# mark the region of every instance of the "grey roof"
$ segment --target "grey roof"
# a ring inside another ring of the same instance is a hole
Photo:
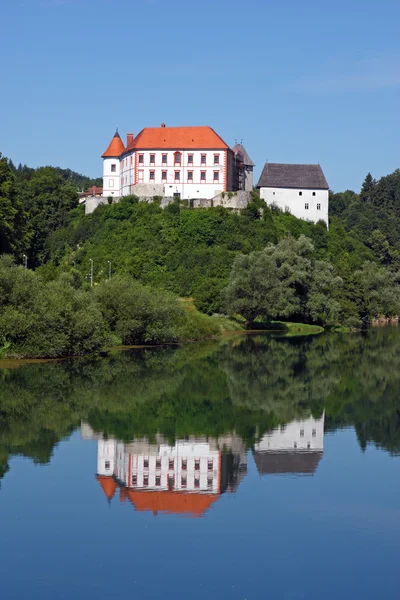
[[[258,471],[260,475],[269,474],[287,474],[310,475],[315,472],[322,457],[322,452],[316,451],[299,451],[295,452],[291,451],[253,451],[253,455]]]
[[[250,157],[242,144],[236,144],[233,148],[235,155],[237,154],[241,155],[241,159],[244,165],[247,166],[255,166],[255,164]]]
[[[266,163],[263,170],[259,181],[257,187],[295,188],[312,189],[330,189],[320,165],[289,164],[271,163]]]

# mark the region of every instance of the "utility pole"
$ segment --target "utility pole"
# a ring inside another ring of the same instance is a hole
[[[107,262],[109,266],[109,279],[108,279],[110,282],[111,278],[111,261],[108,260]]]
[[[92,288],[93,286],[93,259],[89,259],[90,261],[90,284]]]

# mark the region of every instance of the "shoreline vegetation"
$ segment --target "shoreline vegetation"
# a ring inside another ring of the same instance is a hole
[[[237,211],[224,208],[192,209],[187,202],[178,200],[162,210],[158,202],[146,203],[133,196],[124,197],[119,202],[100,206],[88,217],[79,203],[78,189],[90,180],[72,171],[46,167],[33,169],[20,165],[16,168],[8,159],[0,155],[0,357],[45,358],[90,355],[118,346],[171,344],[218,339],[242,331],[272,330],[272,335],[306,335],[324,331],[350,331],[398,321],[400,308],[400,169],[376,181],[368,174],[359,194],[349,191],[330,194],[330,214],[329,231],[324,222],[312,223],[266,204],[254,190],[248,207]]]

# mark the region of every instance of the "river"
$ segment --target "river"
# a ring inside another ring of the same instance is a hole
[[[177,347],[116,352],[105,358],[85,358],[0,369],[0,506],[1,528],[0,593],[1,599],[171,599],[298,600],[399,598],[398,561],[400,546],[400,328],[377,328],[365,334],[326,334],[314,337],[236,336],[218,344],[194,344]]]

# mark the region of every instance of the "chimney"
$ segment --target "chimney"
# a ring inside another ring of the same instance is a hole
[[[165,128],[166,127],[165,123],[162,123],[161,126],[161,128]]]
[[[132,142],[134,138],[134,134],[132,133],[127,133],[127,137],[126,146],[128,147]]]

